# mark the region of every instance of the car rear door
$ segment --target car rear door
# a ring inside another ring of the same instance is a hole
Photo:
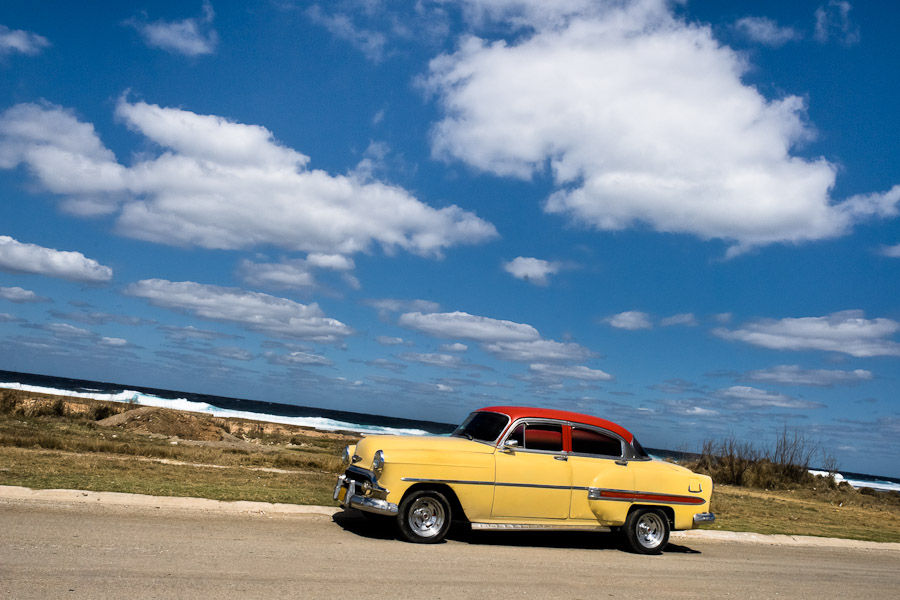
[[[573,424],[571,428],[571,451],[569,458],[572,480],[570,515],[573,519],[598,519],[606,523],[623,521],[632,502],[630,497],[634,488],[634,473],[629,463],[624,460],[624,442],[613,433],[597,428],[584,425]],[[594,500],[588,498],[592,489],[599,498]]]

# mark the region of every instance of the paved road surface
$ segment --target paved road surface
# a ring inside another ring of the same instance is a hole
[[[679,540],[661,557],[638,556],[621,551],[613,535],[591,534],[457,533],[447,543],[431,546],[404,544],[351,511],[330,516],[321,514],[241,514],[145,506],[115,506],[0,499],[0,598],[20,599],[153,598],[270,598],[426,598],[430,599],[607,598],[815,598],[896,598],[900,589],[900,552],[894,549],[817,548],[702,540]]]

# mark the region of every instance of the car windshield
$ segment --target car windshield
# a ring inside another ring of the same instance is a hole
[[[478,441],[493,443],[499,436],[509,421],[509,416],[498,413],[478,411],[470,414],[466,419],[451,435],[458,437],[463,437]]]

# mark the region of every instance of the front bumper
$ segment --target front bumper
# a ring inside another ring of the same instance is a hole
[[[344,508],[352,508],[386,516],[394,516],[398,514],[398,505],[364,493],[368,490],[371,494],[372,486],[366,482],[360,482],[352,478],[348,478],[345,474],[338,477],[333,496],[335,501],[339,502]]]

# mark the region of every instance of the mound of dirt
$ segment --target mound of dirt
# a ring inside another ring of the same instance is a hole
[[[233,440],[233,436],[229,435],[223,428],[214,422],[213,418],[206,415],[165,409],[153,407],[139,407],[112,416],[96,422],[98,426],[117,427],[138,433],[153,434],[179,438],[185,440],[212,441]]]

